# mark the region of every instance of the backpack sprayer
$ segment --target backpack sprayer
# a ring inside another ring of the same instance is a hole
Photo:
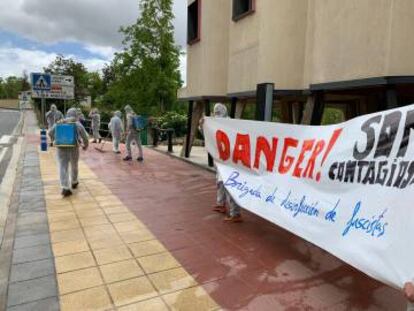
[[[144,129],[147,125],[147,120],[143,117],[139,115],[135,115],[137,116],[133,116],[132,123],[133,128],[138,131],[140,131]],[[104,153],[105,152],[104,148],[107,140],[108,140],[111,134],[111,133],[109,130],[108,133],[106,137],[105,137],[100,145],[101,146],[95,147],[95,150],[100,151],[98,152]]]

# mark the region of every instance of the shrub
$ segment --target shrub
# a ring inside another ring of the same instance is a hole
[[[155,117],[151,119],[151,125],[154,127],[158,127],[161,129],[166,129],[170,128],[174,129],[175,136],[178,137],[184,136],[186,132],[186,127],[187,119],[186,115],[183,115],[178,113],[174,111],[170,111],[168,112],[167,112],[163,115],[159,117]]]

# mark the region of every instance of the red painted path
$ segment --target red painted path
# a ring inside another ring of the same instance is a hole
[[[129,209],[134,212],[169,250],[182,265],[210,294],[224,310],[252,310],[256,311],[275,310],[405,310],[405,300],[399,292],[375,281],[319,248],[248,212],[244,212],[245,223],[231,224],[223,223],[222,216],[211,211],[211,207],[215,201],[215,178],[212,173],[192,165],[145,148],[145,162],[141,163],[136,162],[124,163],[119,156],[114,155],[109,149],[103,154],[92,149],[83,155],[83,159],[101,179],[114,194],[118,196]]]

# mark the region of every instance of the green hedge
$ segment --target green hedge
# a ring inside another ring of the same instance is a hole
[[[162,129],[166,129],[170,128],[174,129],[174,132],[176,137],[180,137],[184,136],[186,132],[187,116],[176,112],[174,111],[170,111],[168,112],[167,112],[163,115],[159,117],[153,117],[151,120],[151,125],[155,127],[158,127]]]

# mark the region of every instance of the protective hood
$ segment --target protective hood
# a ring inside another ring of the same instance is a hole
[[[227,107],[224,105],[220,103],[216,103],[214,107],[214,115],[215,117],[226,118],[228,117]]]
[[[71,108],[67,111],[66,116],[66,121],[73,122],[75,122],[77,119],[78,113],[76,108]]]

